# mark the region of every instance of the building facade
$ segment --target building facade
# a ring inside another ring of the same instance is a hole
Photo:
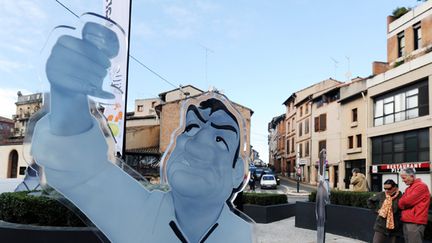
[[[11,137],[14,130],[14,121],[8,118],[2,117],[0,115],[0,144],[5,144],[9,138],[10,137]]]
[[[418,175],[428,186],[431,191],[432,186],[431,171],[431,156],[432,152],[430,144],[431,138],[432,117],[430,113],[432,84],[432,2],[428,1],[395,20],[389,17],[387,38],[388,46],[388,70],[367,80],[368,96],[368,110],[373,111],[368,113],[368,124],[367,134],[369,142],[368,165],[371,185],[374,190],[381,190],[382,183],[387,179],[394,179],[404,191],[405,187],[397,173],[404,167],[414,167],[418,171]]]
[[[22,178],[25,174],[25,170],[30,162],[29,145],[24,143],[24,138],[26,134],[31,116],[33,115],[41,109],[43,102],[43,93],[38,93],[27,95],[23,95],[20,91],[17,94],[16,110],[16,114],[12,116],[13,122],[14,124],[12,133],[0,146],[0,178]]]
[[[296,127],[295,129],[296,123],[296,108],[295,104],[296,100],[296,94],[294,93],[283,103],[286,108],[285,120],[286,132],[285,136],[286,140],[285,150],[286,156],[285,154],[286,160],[286,171],[282,171],[283,174],[292,178],[296,178],[296,169],[298,168],[296,150]],[[301,178],[302,181],[305,178]]]
[[[337,188],[342,189],[350,189],[350,181],[352,174],[352,169],[357,168],[363,173],[366,173],[367,146],[366,127],[368,110],[367,112],[367,102],[366,98],[367,94],[366,85],[366,79],[355,79],[350,82],[345,84],[340,87],[340,98],[338,102],[340,103],[341,137],[340,149],[341,153],[341,163],[339,164],[338,173]]]
[[[340,148],[341,138],[340,126],[336,126],[333,124],[341,124],[340,105],[338,102],[340,95],[340,83],[325,90],[314,94],[312,99],[313,103],[312,108],[313,116],[312,144],[313,144],[311,152],[310,181],[311,184],[316,184],[318,180],[318,165],[320,157],[320,153],[324,148],[326,151],[325,172],[324,176],[329,182],[331,188],[335,187],[339,177],[339,166],[341,162],[341,152]]]
[[[270,151],[269,156],[269,164],[273,166],[275,170],[275,172],[285,174],[286,170],[286,146],[285,139],[286,133],[285,118],[285,114],[281,115],[273,118],[271,122],[268,124],[269,138],[270,143],[269,150]]]
[[[387,40],[387,62],[373,62],[372,75],[365,79],[357,78],[345,83],[335,83],[319,90],[315,85],[297,92],[288,98],[284,104],[287,108],[286,119],[287,126],[286,133],[287,142],[296,141],[295,153],[300,155],[299,159],[305,181],[316,185],[316,164],[319,159],[319,151],[323,148],[327,149],[326,174],[330,187],[348,190],[352,168],[358,168],[366,175],[371,191],[381,191],[383,182],[387,179],[394,179],[403,191],[406,187],[398,175],[402,168],[411,167],[416,168],[419,176],[432,189],[431,162],[432,149],[430,145],[432,129],[432,118],[430,113],[432,84],[432,1],[426,1],[399,18],[388,17]],[[310,118],[312,130],[310,140],[305,133],[305,121],[307,117],[305,105],[307,100],[312,101]],[[291,147],[287,153],[287,162],[294,160]],[[310,157],[309,162],[304,150],[309,140]],[[295,111],[287,107],[293,102],[295,106]],[[296,125],[292,127],[293,120]]]

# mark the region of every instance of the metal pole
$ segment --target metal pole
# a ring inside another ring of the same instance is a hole
[[[299,188],[300,184],[301,174],[299,162],[300,158],[299,149],[299,144],[297,145],[296,162],[296,167],[297,183],[297,193],[299,193]]]

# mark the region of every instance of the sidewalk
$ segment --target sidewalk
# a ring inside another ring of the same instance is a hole
[[[290,218],[286,219],[267,224],[256,224],[254,230],[257,243],[280,243],[289,242],[308,243],[312,243],[317,242],[317,235],[316,231],[305,229],[295,227],[295,216]],[[363,241],[352,239],[345,237],[327,233],[325,238],[325,242],[330,243],[362,243]]]
[[[317,186],[316,185],[312,185],[304,182],[300,182],[300,187],[304,187],[307,188],[311,190],[316,190]],[[297,180],[296,180],[292,178],[280,175],[279,174],[279,178],[282,178],[280,179],[288,181],[292,183],[297,183]]]

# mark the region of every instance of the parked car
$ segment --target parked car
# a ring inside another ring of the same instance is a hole
[[[260,186],[263,190],[265,188],[269,188],[276,189],[277,187],[277,183],[276,179],[274,175],[264,174],[261,178],[260,182]]]
[[[272,175],[276,178],[277,184],[278,185],[280,185],[280,178],[278,176],[272,169],[268,168],[264,168],[262,175],[267,174]]]

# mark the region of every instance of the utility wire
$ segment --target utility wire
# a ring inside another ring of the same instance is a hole
[[[140,65],[155,75],[163,81],[175,88],[176,88],[180,87],[180,91],[184,93],[182,89],[181,90],[181,85],[176,85],[169,81],[165,78],[159,74],[155,71],[150,68],[139,60],[130,54],[129,55],[130,59],[131,58]],[[77,18],[79,18],[79,16],[73,12],[73,11],[58,0],[55,0],[55,1],[70,13],[76,17]]]
[[[56,0],[57,3],[61,5],[61,6],[67,10],[77,18],[78,18],[80,17],[76,14],[66,6],[62,3],[60,1]]]
[[[158,77],[162,80],[169,84],[175,88],[180,87],[178,86],[177,86],[172,83],[160,75],[156,72],[151,69],[140,61],[133,56],[131,55],[129,55],[131,58],[143,67],[145,68],[152,73]]]

